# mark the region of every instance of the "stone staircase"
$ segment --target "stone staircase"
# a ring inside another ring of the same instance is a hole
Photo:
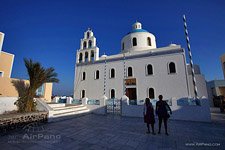
[[[52,122],[68,119],[69,119],[83,115],[90,113],[90,111],[86,106],[82,105],[68,105],[61,103],[57,103],[59,104],[48,104],[52,109],[53,110],[49,111],[49,117],[50,115],[49,121]]]

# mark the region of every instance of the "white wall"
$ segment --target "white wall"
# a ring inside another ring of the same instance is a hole
[[[172,102],[172,106],[169,107],[172,109],[172,114],[170,118],[170,119],[177,120],[196,121],[207,122],[211,122],[211,117],[209,104],[209,100],[207,99],[201,99],[201,106],[192,105],[182,106],[178,106],[177,103],[177,99],[173,99]],[[143,117],[143,105],[127,105],[126,100],[123,100],[122,107],[122,116],[139,117]],[[155,117],[157,117],[156,114]]]
[[[16,97],[0,97],[0,114],[2,114],[6,112],[7,111],[12,111],[17,110],[16,104],[15,106],[14,104],[18,98]]]
[[[137,81],[136,89],[137,87],[137,99],[145,99],[148,95],[148,88],[152,87],[155,91],[155,95],[156,99],[161,93],[166,100],[172,97],[180,98],[188,96],[188,92],[186,70],[186,64],[185,57],[183,53],[179,53],[175,54],[169,54],[138,58],[126,60],[126,67],[133,66],[133,76]],[[78,66],[76,68],[74,98],[79,99],[82,88],[86,90],[86,97],[90,99],[98,99],[103,96],[104,84],[104,63],[97,63],[99,64],[94,64]],[[106,76],[107,81],[106,82],[106,97],[110,97],[110,89],[114,88],[116,92],[116,98],[120,98],[124,95],[123,90],[123,81],[124,73],[123,60],[116,61],[107,63]],[[168,74],[168,62],[172,62],[170,61],[175,62],[176,66],[177,74]],[[153,64],[153,70],[154,74],[150,76],[146,76],[146,64]],[[111,68],[115,68],[116,72],[116,76],[113,80],[109,78],[109,74]],[[100,70],[100,80],[94,80],[94,74],[96,70]],[[81,82],[82,73],[84,70],[86,73],[86,80]]]
[[[175,105],[177,104],[175,100],[173,102],[173,106],[171,106],[172,111],[173,109],[173,115],[172,113],[171,119],[180,120],[194,121],[211,122],[211,118],[210,107],[209,100],[207,99],[200,99],[201,103],[201,106],[192,105],[184,106],[179,106]]]
[[[204,97],[208,98],[208,93],[206,83],[204,76],[200,74],[196,74],[195,76],[196,80],[196,84],[198,92],[198,96],[200,97],[204,96]],[[193,85],[192,76],[190,75],[188,76],[189,82],[189,88],[191,96],[194,97],[194,89]]]
[[[4,39],[4,33],[0,32],[0,53],[1,53]]]
[[[16,111],[18,110],[16,105],[13,104],[18,100],[18,97],[0,97],[0,114],[2,114],[6,112],[7,111],[12,111],[16,110]],[[47,111],[52,110],[46,103],[45,101],[40,99],[36,99],[37,107],[36,106],[37,110],[42,111]]]

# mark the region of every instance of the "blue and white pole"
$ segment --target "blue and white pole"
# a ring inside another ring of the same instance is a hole
[[[190,63],[192,75],[192,79],[194,90],[194,97],[196,101],[198,98],[198,92],[196,84],[196,80],[195,76],[194,67],[193,63],[191,50],[189,37],[187,27],[186,18],[184,14],[183,16],[184,26],[186,39],[187,45],[189,56]]]
[[[106,69],[107,65],[106,60],[106,56],[105,58],[104,65],[105,63],[104,68],[104,91],[103,95],[105,96],[106,92]]]
[[[126,60],[125,53],[123,53],[123,60],[124,74],[124,87],[123,92],[124,90],[124,95],[126,95],[126,80],[125,82],[126,76],[126,65],[125,58]]]

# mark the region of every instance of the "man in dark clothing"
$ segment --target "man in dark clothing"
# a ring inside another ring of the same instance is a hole
[[[161,95],[159,95],[159,101],[157,101],[156,106],[156,114],[158,115],[159,123],[159,129],[158,134],[160,134],[161,130],[162,121],[163,119],[165,129],[166,135],[169,135],[167,129],[167,124],[168,118],[171,116],[168,113],[169,110],[171,115],[172,113],[172,111],[169,106],[166,102],[166,101],[161,100],[163,99],[163,96]]]

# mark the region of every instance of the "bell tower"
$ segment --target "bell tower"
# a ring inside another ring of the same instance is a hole
[[[78,50],[77,51],[76,63],[87,63],[91,62],[90,63],[95,61],[99,59],[99,49],[96,45],[96,37],[95,39],[94,34],[90,28],[87,28],[89,29],[85,32],[84,33],[84,37],[85,38],[81,39],[80,44],[80,49]]]

